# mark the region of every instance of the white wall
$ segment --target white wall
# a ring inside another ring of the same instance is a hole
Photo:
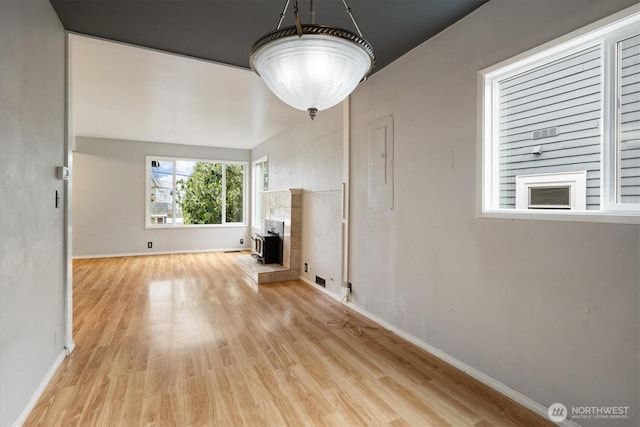
[[[268,156],[269,164],[269,190],[277,190],[289,188],[303,188],[303,208],[301,277],[314,283],[316,275],[326,279],[326,289],[339,296],[340,290],[341,264],[341,201],[343,129],[342,120],[342,106],[339,105],[329,110],[321,111],[313,122],[305,113],[301,112],[301,120],[286,130],[264,142],[252,151],[252,159],[256,160],[264,156]],[[309,264],[309,271],[305,273],[303,267],[304,263]]]
[[[65,38],[63,29],[48,1],[44,0],[3,0],[0,6],[0,282],[0,425],[5,426],[13,424],[47,375],[62,357],[64,344],[64,240],[64,199],[59,209],[55,209],[55,191],[64,192],[64,182],[57,179],[55,167],[64,164]]]
[[[362,83],[352,97],[351,204],[351,275],[353,303],[404,331],[544,404],[630,406],[632,419],[608,425],[639,425],[639,324],[640,286],[639,257],[640,229],[635,225],[482,219],[476,218],[477,120],[477,71],[636,3],[629,0],[543,0],[535,1],[493,0]],[[395,134],[395,206],[392,212],[369,212],[367,208],[367,127],[370,122],[393,113]],[[584,425],[602,425],[600,419]]]
[[[145,155],[152,155],[202,159],[250,161],[250,151],[160,143],[77,137],[74,158],[74,194],[73,247],[74,257],[80,257],[179,252],[237,249],[249,246],[250,239],[249,226],[222,226],[187,229],[145,229]],[[149,241],[153,243],[153,249],[146,248]],[[240,245],[240,239],[244,239],[244,245]]]

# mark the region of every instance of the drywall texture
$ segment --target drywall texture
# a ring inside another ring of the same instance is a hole
[[[64,296],[63,267],[64,199],[58,210],[55,206],[55,192],[63,194],[64,183],[56,178],[56,167],[64,163],[65,41],[64,30],[47,0],[4,0],[0,6],[0,252],[0,425],[6,426],[14,423],[57,359],[62,354],[64,345]]]
[[[200,159],[250,161],[250,151],[185,145],[77,137],[74,158],[74,191],[73,195],[74,215],[73,251],[75,257],[101,256],[238,249],[249,246],[249,226],[221,226],[186,229],[169,228],[165,229],[145,229],[145,156],[152,155]],[[147,249],[147,242],[153,242],[153,249]],[[240,239],[244,239],[244,245],[239,244]]]
[[[252,151],[252,159],[256,160],[268,155],[269,167],[269,190],[279,190],[298,187],[303,189],[302,226],[302,245],[300,266],[291,266],[292,269],[300,268],[302,277],[314,283],[316,275],[326,279],[326,289],[339,296],[340,290],[341,264],[341,253],[342,147],[343,142],[342,129],[342,105],[320,112],[313,122],[303,114],[301,120],[286,130],[261,144]],[[303,264],[308,264],[308,271],[304,272]],[[260,229],[260,224],[253,224],[254,229]]]
[[[352,94],[351,165],[351,251],[350,268],[354,303],[386,321],[547,406],[557,401],[570,406],[629,406],[629,419],[607,423],[612,426],[639,425],[639,257],[640,227],[632,225],[538,221],[481,219],[476,216],[477,120],[477,71],[625,8],[636,1],[539,0],[534,1],[493,0],[374,75]],[[370,212],[367,208],[367,130],[370,122],[393,113],[395,138],[395,166],[394,209],[389,212]],[[580,420],[585,425],[602,426],[602,420]]]

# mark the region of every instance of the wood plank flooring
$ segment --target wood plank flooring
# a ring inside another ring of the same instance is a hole
[[[24,426],[316,426],[553,426],[549,422],[384,329],[363,328],[361,337],[340,326],[346,321],[373,327],[377,326],[357,314],[345,315],[341,304],[299,281],[255,286],[234,267],[234,254],[201,253],[189,254],[83,260],[74,260],[74,336],[77,347],[71,356],[65,360],[27,420]]]

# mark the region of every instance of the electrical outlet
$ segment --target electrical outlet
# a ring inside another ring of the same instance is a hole
[[[347,294],[351,294],[352,292],[352,283],[350,282],[342,282],[342,285],[341,285],[344,290],[345,293]]]
[[[304,272],[307,273],[308,273],[308,263],[304,263]]]
[[[240,243],[241,245],[244,244],[244,239],[240,239]]]
[[[148,242],[147,245],[148,248],[151,249],[153,245],[153,244],[152,242]]]

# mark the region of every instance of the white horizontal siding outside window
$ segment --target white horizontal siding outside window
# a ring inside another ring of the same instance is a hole
[[[637,7],[628,9],[590,26],[480,72],[479,80],[481,95],[481,143],[480,215],[516,218],[640,222],[640,15]],[[562,174],[585,176],[571,184],[571,195],[584,195],[584,203],[543,207],[525,202],[523,182],[535,183],[536,197],[553,194],[553,182]],[[544,181],[550,182],[548,189],[544,189]]]
[[[618,78],[616,88],[618,95],[617,114],[616,118],[618,127],[619,150],[617,154],[618,165],[617,190],[617,203],[631,203],[640,204],[640,76],[640,35],[635,35],[617,43],[618,68],[617,73]]]

